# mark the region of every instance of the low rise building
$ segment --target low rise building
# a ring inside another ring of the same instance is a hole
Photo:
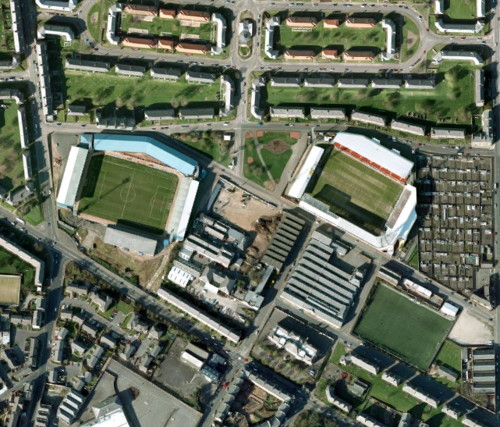
[[[377,126],[384,127],[386,124],[386,117],[382,115],[379,115],[371,113],[365,113],[357,111],[352,113],[351,118],[354,121],[358,121],[363,123],[372,124]]]
[[[276,326],[268,336],[268,339],[279,348],[283,348],[294,358],[308,365],[312,364],[317,354],[317,349],[307,343],[307,339],[294,332],[279,326]]]
[[[194,120],[207,119],[213,119],[215,115],[215,109],[210,107],[200,108],[186,107],[179,109],[179,117],[182,119]]]
[[[395,78],[374,78],[371,82],[370,86],[374,88],[383,89],[400,89],[403,83],[401,79]]]
[[[415,135],[420,136],[425,136],[426,132],[426,125],[420,125],[414,124],[401,120],[393,120],[391,123],[391,129],[406,133]]]
[[[336,19],[329,18],[322,20],[323,24],[323,28],[328,29],[334,29],[339,28],[341,24],[341,20],[340,19]]]
[[[305,118],[305,112],[304,108],[290,107],[270,107],[270,116],[273,118],[284,118],[288,119],[297,118]]]
[[[155,17],[158,16],[158,8],[154,6],[151,6],[139,4],[127,4],[123,9],[123,13],[128,14],[134,15],[141,16]]]
[[[319,120],[323,119],[327,119],[332,120],[330,119],[341,120],[346,120],[347,118],[346,114],[346,110],[342,108],[333,109],[329,108],[319,108],[315,107],[310,109],[310,115],[311,119]]]
[[[286,49],[284,55],[285,60],[312,60],[315,58],[316,54],[315,50],[309,49]]]
[[[404,85],[405,89],[412,89],[431,90],[435,88],[435,81],[433,78],[429,78],[425,79],[423,78],[420,78],[416,79],[406,79]]]
[[[407,383],[408,384],[404,384],[402,390],[407,393],[419,400],[434,408],[437,408],[440,404],[440,400],[431,396],[415,387]]]
[[[276,87],[290,87],[297,88],[301,86],[302,82],[302,81],[301,77],[291,77],[277,76],[273,76],[271,79],[271,86]]]
[[[339,88],[364,88],[368,87],[370,83],[369,79],[361,78],[339,78],[338,80],[338,84]]]
[[[138,37],[127,36],[122,39],[122,46],[130,48],[139,49],[155,49],[157,44],[154,39],[150,38]]]
[[[188,82],[198,83],[211,84],[215,82],[217,78],[215,74],[206,72],[188,71],[187,70],[185,77]]]
[[[322,49],[321,54],[321,55],[323,59],[328,59],[335,60],[339,58],[339,51],[336,49],[330,48],[329,48]]]
[[[115,65],[115,72],[118,74],[129,76],[139,77],[143,77],[144,76],[146,71],[146,67],[142,66],[126,64],[120,64],[120,63]]]
[[[346,20],[345,22],[345,26],[349,28],[373,28],[377,23],[377,21],[373,18],[366,18],[349,16]]]
[[[363,51],[359,50],[348,50],[344,52],[343,56],[345,61],[366,61],[366,62],[374,60],[376,55],[375,55],[374,51],[366,50]]]
[[[431,139],[465,139],[465,129],[455,128],[447,128],[431,127]]]
[[[335,86],[336,82],[335,78],[331,77],[308,77],[304,79],[304,85],[305,87],[326,88],[331,88]]]
[[[209,266],[206,266],[199,278],[200,282],[204,284],[204,290],[208,292],[213,294],[217,294],[220,292],[226,295],[230,295],[235,287],[235,280],[231,278],[224,273],[213,268]]]
[[[314,28],[318,23],[317,19],[315,17],[297,16],[291,16],[287,18],[285,22],[286,26],[297,28]]]
[[[151,76],[154,78],[169,80],[173,80],[175,81],[179,79],[181,77],[183,73],[181,69],[175,68],[170,67],[166,68],[155,66],[154,65],[151,69]]]
[[[177,13],[177,20],[190,22],[203,23],[208,23],[210,20],[210,13],[208,12],[194,10],[182,9]]]
[[[76,58],[68,56],[65,60],[65,68],[68,69],[81,71],[98,72],[105,73],[110,71],[111,67],[110,63],[101,60],[99,61]]]
[[[185,42],[181,42],[176,45],[175,50],[180,53],[190,54],[207,55],[210,51],[209,47],[207,44],[195,43]]]
[[[280,18],[277,16],[273,16],[275,17],[270,18],[265,21],[265,44],[264,51],[267,57],[271,59],[277,59],[279,55],[279,51],[274,48],[274,34],[276,30],[280,25]]]
[[[144,118],[149,121],[170,120],[175,120],[177,117],[175,110],[170,108],[171,109],[144,109]],[[141,252],[150,255],[154,255],[156,250],[157,242],[155,239],[148,239],[153,241],[153,242],[148,242],[147,248],[149,249],[145,252],[141,250],[135,252]],[[134,247],[138,245],[135,242],[135,238],[134,237]],[[141,248],[138,249],[144,249],[141,243]],[[153,243],[154,241],[154,250],[153,247]]]

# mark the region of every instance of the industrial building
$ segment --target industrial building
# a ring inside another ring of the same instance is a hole
[[[279,273],[287,261],[290,253],[297,243],[298,240],[305,227],[305,220],[290,212],[285,212],[275,233],[262,259],[262,262],[275,268]]]
[[[311,316],[336,328],[340,328],[343,324],[361,286],[362,275],[358,272],[354,274],[348,273],[333,265],[332,260],[335,250],[332,244],[332,239],[315,231],[298,261],[286,286],[280,298]]]

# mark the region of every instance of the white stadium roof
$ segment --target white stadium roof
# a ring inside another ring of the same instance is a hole
[[[413,163],[390,149],[384,147],[375,140],[362,135],[344,132],[339,132],[335,137],[333,141],[334,143],[338,143],[352,151],[372,161],[381,167],[393,173],[398,176],[406,179],[409,175],[413,167]]]
[[[314,146],[309,153],[292,185],[290,187],[287,194],[289,197],[298,198],[302,197],[319,162],[324,152],[323,148],[316,146]]]
[[[73,146],[70,151],[64,172],[63,178],[59,190],[56,202],[58,206],[72,208],[75,203],[79,186],[88,154],[88,150],[84,148]]]

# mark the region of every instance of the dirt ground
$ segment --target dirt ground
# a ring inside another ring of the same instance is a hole
[[[246,231],[255,232],[255,224],[258,219],[263,216],[273,216],[278,214],[280,210],[266,205],[258,200],[251,198],[245,202],[246,206],[242,206],[242,198],[245,193],[238,189],[232,193],[226,189],[222,189],[212,208],[215,213],[224,217],[228,221]],[[258,249],[259,254],[263,254],[269,243],[269,238],[261,233],[257,233],[252,245]]]
[[[244,208],[242,204],[242,198],[245,194],[242,190],[237,189],[232,193],[223,188],[213,206],[213,211],[218,214],[224,217],[230,222],[246,231],[255,231],[254,225],[257,219],[263,216],[273,216],[279,213],[279,209],[270,207],[259,201],[251,197],[246,203]]]
[[[485,344],[493,339],[493,332],[491,328],[475,317],[466,309],[460,314],[460,315],[450,333],[449,338],[461,344]]]
[[[283,141],[278,139],[275,139],[266,144],[265,144],[263,148],[266,149],[272,153],[277,154],[281,154],[289,150],[290,150],[290,146]]]

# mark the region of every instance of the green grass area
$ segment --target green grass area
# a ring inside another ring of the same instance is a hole
[[[272,176],[275,181],[279,181],[286,166],[292,154],[292,150],[290,149],[282,153],[278,154],[272,152],[264,148],[260,151],[265,164]]]
[[[403,31],[403,41],[401,45],[401,61],[403,62],[407,60],[413,56],[418,48],[420,41],[420,34],[417,26],[415,22],[409,18],[405,16],[404,18]]]
[[[450,19],[463,20],[476,20],[476,0],[449,0],[446,2],[449,6],[444,12]]]
[[[192,133],[178,134],[172,136],[189,146],[211,157],[214,161],[228,167],[230,161],[230,152],[233,142],[231,141],[223,141],[223,134],[216,134],[212,132],[205,132],[201,133],[191,132]]]
[[[213,41],[212,33],[215,29],[212,23],[201,24],[199,27],[181,26],[179,20],[165,20],[155,16],[151,21],[145,20],[140,16],[136,16],[129,14],[122,14],[121,26],[120,27],[124,33],[139,33],[157,36],[172,36],[177,39],[182,35],[193,35],[200,40],[209,41]],[[134,29],[141,30],[146,30],[145,32],[139,31],[133,31]]]
[[[417,270],[419,269],[419,260],[418,245],[415,245],[415,246],[409,258],[407,263],[412,267]]]
[[[97,2],[97,3],[93,5],[88,14],[87,19],[87,24],[89,31],[91,35],[96,41],[100,41],[101,37],[102,25],[102,7],[101,2]]]
[[[12,101],[7,101],[3,100],[0,104],[5,106],[5,108],[0,108],[0,186],[7,190],[15,188],[24,183],[24,176],[22,160],[22,151],[20,138],[17,111],[18,109],[16,103]]]
[[[177,186],[178,180],[177,176],[142,165],[107,156],[98,156],[92,157],[86,177],[79,206],[79,212],[123,224],[141,228],[152,232],[161,233],[165,226]]]
[[[432,361],[442,342],[452,326],[452,322],[433,311],[412,301],[401,293],[380,283],[355,328],[355,333],[361,337],[379,346],[392,352],[421,369],[426,370]]]
[[[22,217],[32,225],[35,226],[43,222],[44,221],[44,217],[42,209],[40,204],[36,204],[31,208],[27,214]]]
[[[461,347],[451,341],[446,340],[436,356],[435,363],[445,366],[454,370],[459,374],[462,370]]]
[[[266,107],[284,105],[292,105],[357,108],[365,107],[383,110],[400,116],[417,113],[430,122],[444,122],[450,124],[470,124],[473,114],[481,111],[474,106],[474,90],[473,67],[462,64],[445,64],[440,65],[438,72],[438,78],[443,77],[433,90],[387,89],[368,88],[364,89],[326,88],[314,88],[308,87],[294,88],[272,87],[270,82],[267,86],[267,90],[263,91],[262,105]]]
[[[392,180],[357,160],[335,149],[326,162],[316,183],[311,193],[314,197],[328,205],[332,211],[370,231],[379,234],[383,231],[383,227],[403,189],[402,185]]]
[[[382,27],[379,23],[372,28],[352,28],[346,27],[344,23],[338,29],[325,29],[322,20],[313,28],[306,31],[299,31],[295,28],[289,27],[284,23],[279,27],[279,45],[288,48],[296,46],[316,46],[324,48],[328,46],[334,46],[343,51],[353,48],[358,48],[376,50],[381,51],[385,46],[385,34]]]
[[[16,256],[4,249],[0,247],[0,274],[23,274],[22,283],[22,292],[24,292],[35,289],[34,284],[35,269],[30,265],[26,263],[22,260]]]
[[[208,85],[187,84],[184,76],[175,82],[167,82],[151,78],[148,74],[142,78],[135,78],[117,75],[110,73],[103,75],[79,73],[65,70],[67,102],[72,103],[76,101],[91,103],[94,107],[107,106],[111,105],[119,108],[124,107],[131,109],[142,107],[146,108],[150,107],[155,108],[181,107],[193,103],[202,103],[208,106],[216,106],[219,102],[217,98],[220,91],[220,82],[218,78],[214,84]]]
[[[265,169],[264,165],[260,161],[254,141],[253,137],[245,139],[244,151],[245,157],[243,168],[244,177],[262,186],[268,181],[268,176]]]
[[[271,132],[264,132],[263,136],[260,136],[257,138],[260,144],[266,144],[275,140],[280,140],[291,146],[295,144],[297,141],[297,139],[291,137],[289,132],[275,132],[269,131]]]

